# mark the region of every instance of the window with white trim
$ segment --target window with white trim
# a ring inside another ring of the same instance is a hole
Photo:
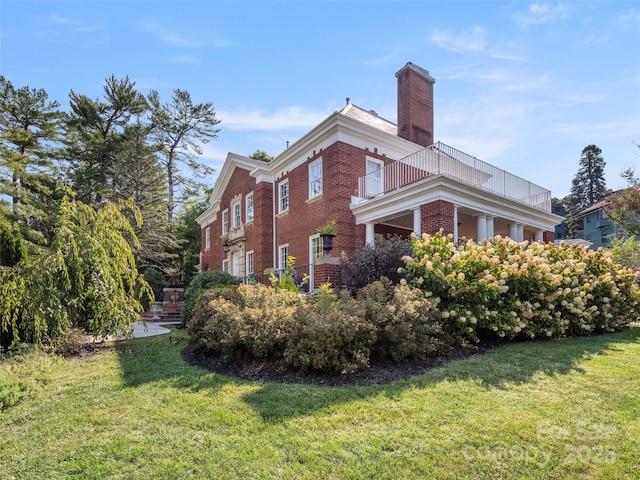
[[[241,203],[237,203],[233,205],[233,228],[239,228],[241,225]]]
[[[286,212],[289,208],[289,183],[288,179],[283,181],[279,185],[278,189],[279,195],[278,194],[279,201],[279,213]]]
[[[279,245],[279,262],[278,266],[280,270],[284,270],[287,266],[287,262],[289,254],[289,244]]]
[[[319,159],[309,164],[309,198],[313,198],[323,193],[322,172],[322,159]]]
[[[229,261],[230,260],[226,259],[222,261],[222,271],[228,273],[229,273]]]
[[[366,192],[367,196],[374,196],[383,193],[384,189],[384,162],[368,158],[366,160]]]
[[[222,213],[222,233],[223,235],[228,233],[229,231],[229,213],[227,209],[225,209]]]
[[[323,257],[322,240],[318,234],[310,237],[310,249],[311,257],[312,261],[319,258]]]
[[[205,232],[205,249],[209,249],[210,247],[210,227],[206,227]]]
[[[251,193],[246,196],[245,202],[246,212],[245,214],[246,220],[248,222],[254,219],[254,195],[255,194]]]
[[[254,251],[248,251],[246,254],[246,275],[249,276],[254,274]]]

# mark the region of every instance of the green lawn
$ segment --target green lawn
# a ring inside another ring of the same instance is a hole
[[[372,387],[323,387],[245,382],[186,365],[179,356],[187,341],[184,333],[123,342],[90,358],[65,359],[39,355],[20,362],[6,359],[0,366],[0,376],[29,383],[30,395],[0,414],[0,479],[115,478],[152,479],[204,478],[223,479],[306,478],[310,479],[433,478],[640,478],[640,327],[622,332],[597,337],[510,345],[480,356],[457,361],[410,380]]]

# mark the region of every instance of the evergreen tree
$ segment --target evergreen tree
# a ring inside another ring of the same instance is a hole
[[[580,168],[573,179],[569,197],[567,200],[567,223],[569,234],[572,235],[579,229],[579,221],[578,214],[583,210],[605,199],[607,193],[606,184],[604,173],[605,162],[601,154],[601,150],[595,145],[588,145],[582,151],[580,161]]]
[[[196,265],[200,262],[201,241],[202,235],[201,226],[194,220],[200,215],[206,211],[209,205],[208,200],[202,200],[197,203],[192,203],[186,206],[178,215],[177,222],[174,228],[175,235],[181,245],[180,251],[174,264],[177,269],[183,272],[184,278],[184,286],[188,285],[191,279],[196,273]],[[210,193],[210,188],[206,193],[206,199]]]
[[[0,75],[0,194],[11,200],[10,204],[4,200],[0,201],[0,215],[7,217],[11,223],[17,223],[22,237],[30,244],[45,244],[45,236],[34,226],[46,218],[48,209],[41,201],[49,197],[56,183],[51,180],[54,172],[52,146],[58,139],[62,114],[56,101],[49,101],[47,92],[42,89],[32,89],[27,86],[17,89],[4,77]]]
[[[122,171],[117,164],[123,145],[124,131],[132,116],[139,115],[148,109],[145,97],[135,89],[135,82],[130,81],[128,77],[118,80],[113,75],[105,81],[104,100],[97,99],[93,100],[86,96],[70,92],[70,100],[71,112],[68,119],[66,140],[68,148],[66,153],[71,168],[69,174],[72,186],[79,200],[97,207],[105,199],[109,199],[112,195],[115,179]]]
[[[194,104],[188,91],[174,89],[171,101],[167,103],[161,103],[157,91],[152,91],[148,97],[151,110],[151,120],[154,127],[153,137],[161,149],[162,162],[166,173],[168,191],[167,220],[172,223],[178,190],[185,187],[193,186],[195,182],[190,178],[180,174],[178,164],[182,163],[188,166],[195,177],[202,177],[212,174],[213,170],[195,159],[202,154],[201,145],[207,143],[212,139],[217,137],[219,129],[215,126],[221,122],[216,118],[214,108],[211,103]]]
[[[126,127],[121,140],[122,144],[117,155],[118,174],[113,183],[113,197],[120,200],[133,199],[142,216],[142,224],[133,228],[141,246],[133,251],[139,268],[143,269],[150,266],[166,269],[171,265],[171,260],[177,256],[174,252],[180,247],[169,227],[166,217],[167,194],[165,174],[154,149],[147,141],[151,127],[138,121],[134,124]]]

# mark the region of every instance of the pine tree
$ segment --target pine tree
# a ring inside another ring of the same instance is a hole
[[[113,198],[122,200],[133,199],[142,216],[142,223],[134,228],[141,246],[134,252],[138,266],[141,270],[152,265],[164,270],[171,266],[171,261],[177,255],[171,252],[178,249],[179,245],[171,232],[166,218],[167,192],[165,173],[156,154],[155,148],[148,143],[148,137],[151,127],[139,121],[125,129],[122,139],[122,144],[116,157],[117,173],[113,185]]]
[[[42,89],[33,89],[28,87],[16,88],[4,77],[0,75],[0,194],[10,199],[10,204],[1,200],[0,214],[19,226],[20,234],[30,244],[42,245],[46,243],[45,236],[34,225],[45,220],[48,210],[41,200],[49,197],[56,183],[52,179],[54,171],[52,146],[58,139],[60,132],[60,121],[62,114],[56,101],[49,101],[47,92]]]
[[[97,207],[105,199],[109,199],[112,195],[114,180],[118,174],[117,160],[122,148],[124,131],[133,116],[143,113],[148,107],[144,96],[135,89],[135,82],[130,81],[128,77],[118,80],[113,75],[105,81],[104,100],[93,100],[86,96],[70,91],[71,110],[67,124],[67,159],[71,167],[69,174],[72,186],[79,200]]]
[[[605,162],[601,154],[601,150],[595,145],[589,145],[582,150],[580,161],[580,168],[573,179],[570,194],[567,200],[567,225],[570,236],[573,236],[578,229],[580,220],[578,216],[581,211],[605,199],[607,192],[606,183],[604,175]]]
[[[176,198],[179,188],[194,186],[195,182],[190,178],[180,174],[178,163],[182,163],[188,166],[194,176],[201,177],[212,174],[214,170],[197,161],[197,156],[202,154],[201,145],[207,143],[212,139],[217,137],[219,130],[216,126],[221,121],[216,119],[214,107],[211,103],[194,104],[188,91],[174,89],[171,101],[167,103],[161,103],[157,91],[152,91],[148,97],[151,110],[151,120],[154,127],[154,139],[161,148],[162,162],[164,166],[167,180],[168,192],[167,217],[170,224],[173,220],[173,214],[176,204]]]

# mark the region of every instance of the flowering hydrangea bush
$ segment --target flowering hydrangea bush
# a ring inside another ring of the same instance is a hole
[[[591,251],[576,245],[518,242],[500,237],[478,244],[470,240],[454,246],[452,236],[439,234],[413,239],[412,255],[404,258],[406,266],[401,270],[410,284],[422,289],[440,310],[450,332],[460,342],[471,340],[478,341],[478,333],[489,332],[500,338],[549,338],[615,331],[638,319],[639,289],[632,271],[613,262],[609,253],[603,250]]]

